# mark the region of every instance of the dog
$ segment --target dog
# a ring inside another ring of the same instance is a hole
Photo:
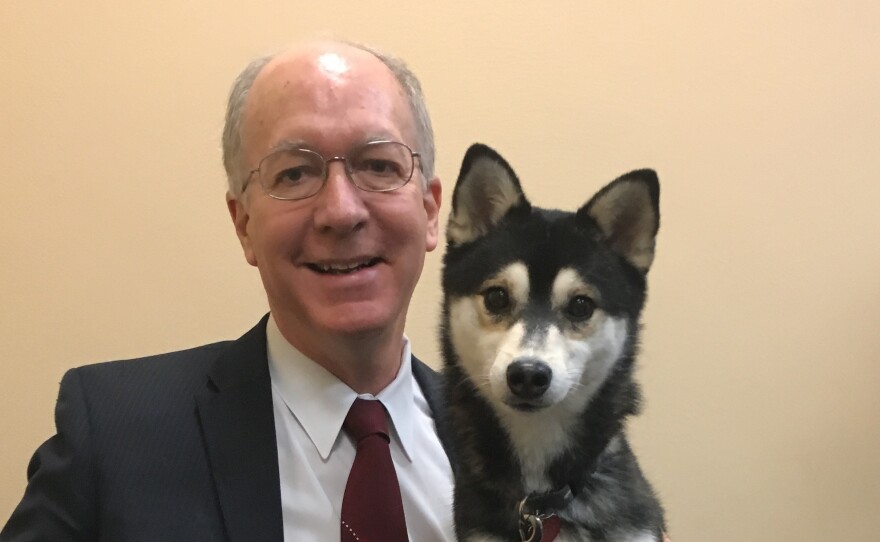
[[[665,525],[662,505],[640,469],[623,431],[626,418],[638,412],[640,393],[633,376],[639,329],[639,317],[646,298],[646,275],[652,263],[659,222],[659,182],[653,170],[632,171],[604,187],[574,213],[531,206],[513,169],[495,150],[477,143],[466,152],[453,193],[442,272],[443,310],[440,334],[455,483],[454,516],[457,539],[469,542],[551,541],[662,542]]]

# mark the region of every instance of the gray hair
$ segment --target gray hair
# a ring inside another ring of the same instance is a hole
[[[226,171],[229,191],[235,197],[241,196],[248,173],[243,154],[243,146],[242,127],[245,107],[249,93],[258,75],[266,65],[280,54],[276,52],[256,58],[249,63],[235,80],[231,89],[228,101],[222,139],[223,164]],[[378,59],[390,70],[401,87],[407,100],[415,125],[417,150],[420,154],[420,162],[423,175],[422,187],[427,186],[427,180],[434,177],[435,151],[433,129],[419,80],[402,59],[393,56],[371,46],[344,40],[333,40],[333,42],[350,46],[369,53]]]

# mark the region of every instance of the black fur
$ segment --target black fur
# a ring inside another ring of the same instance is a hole
[[[448,401],[448,419],[453,437],[452,463],[455,476],[455,520],[458,539],[465,540],[474,535],[493,535],[502,540],[518,541],[516,504],[526,496],[522,468],[498,416],[461,367],[450,336],[450,300],[476,294],[484,281],[509,263],[521,260],[529,270],[530,302],[538,313],[550,309],[543,303],[560,268],[573,267],[601,296],[601,309],[609,315],[629,320],[629,334],[624,350],[604,382],[569,432],[573,446],[558,453],[547,473],[554,487],[570,485],[578,501],[588,499],[594,518],[578,525],[585,541],[595,542],[617,540],[620,532],[653,531],[659,538],[665,524],[661,505],[640,470],[623,433],[626,418],[638,412],[640,392],[632,376],[638,340],[638,321],[646,296],[646,273],[630,263],[590,214],[590,206],[612,187],[606,187],[575,213],[534,208],[524,196],[519,182],[509,164],[488,146],[474,145],[467,151],[453,195],[453,214],[462,213],[461,184],[477,161],[493,160],[520,198],[497,223],[490,224],[486,232],[464,242],[449,241],[444,259],[442,281],[444,296],[441,336]],[[653,171],[643,170],[630,173],[614,182],[643,183],[659,224],[659,185]],[[481,214],[491,202],[469,202]],[[619,435],[619,446],[610,451],[608,442]],[[562,532],[573,533],[573,525],[564,523]]]

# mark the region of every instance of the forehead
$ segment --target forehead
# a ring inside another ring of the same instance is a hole
[[[281,144],[293,142],[306,144],[323,152],[344,152],[351,146],[369,139],[386,138],[413,144],[413,122],[403,90],[388,67],[369,52],[345,46],[301,49],[280,55],[267,64],[256,78],[247,99],[242,133],[246,157],[252,162]]]

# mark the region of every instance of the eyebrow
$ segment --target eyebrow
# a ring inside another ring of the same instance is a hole
[[[291,149],[296,148],[312,149],[304,140],[296,139],[297,140],[289,139],[284,139],[269,148],[267,155],[278,151]]]
[[[309,144],[306,140],[300,139],[283,139],[274,145],[269,149],[267,154],[271,154],[278,151],[294,149],[305,149],[320,153],[315,147]],[[383,131],[366,137],[348,149],[346,153],[352,149],[371,142],[378,141],[398,141],[398,139],[389,132]]]

